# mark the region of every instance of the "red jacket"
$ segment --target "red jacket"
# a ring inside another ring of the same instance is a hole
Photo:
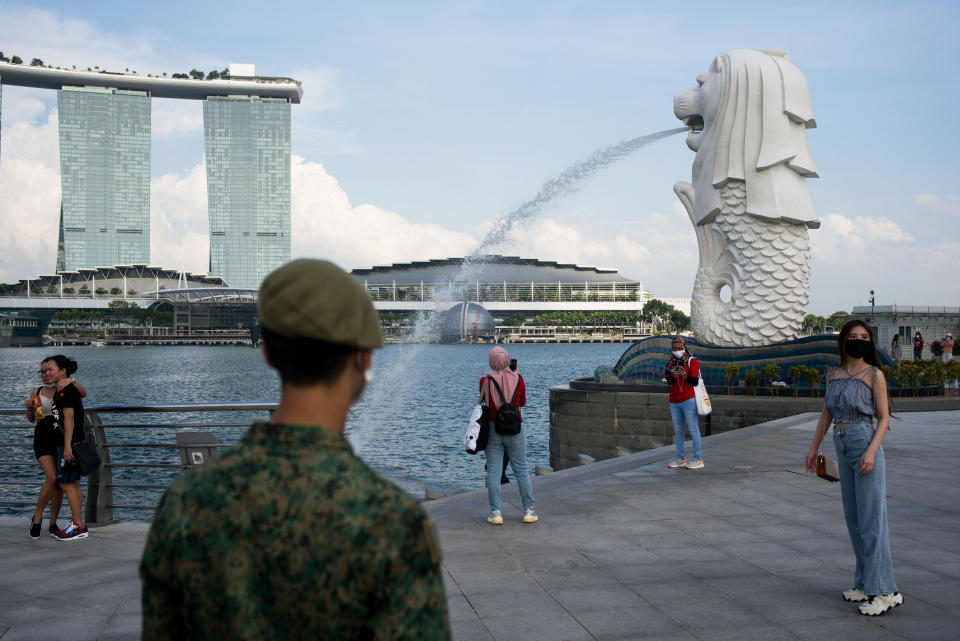
[[[499,405],[500,401],[496,388],[490,383],[488,387],[487,397],[490,410],[490,421],[495,420],[496,414],[495,404]],[[525,393],[525,385],[522,376],[518,375],[518,384],[516,392],[516,405],[519,411],[520,407],[525,405],[526,400]],[[479,382],[478,390],[482,395],[484,382],[489,380],[485,375]],[[510,403],[510,399],[505,397],[506,402]]]
[[[700,375],[699,365],[695,357],[690,356],[684,366],[685,377],[678,379],[667,368],[665,371],[665,377],[668,383],[672,383],[669,398],[669,403],[680,403],[695,397],[694,387],[698,383]]]

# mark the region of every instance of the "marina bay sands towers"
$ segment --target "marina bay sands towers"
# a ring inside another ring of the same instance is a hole
[[[301,102],[301,84],[293,79],[257,77],[252,65],[231,65],[228,79],[162,78],[100,72],[83,72],[0,63],[0,83],[58,90],[60,159],[62,191],[56,270],[62,272],[110,265],[150,264],[150,167],[151,99],[155,97],[204,100],[203,108],[210,244],[208,274],[221,277],[232,287],[257,288],[265,275],[290,258],[290,167],[291,137],[290,104]]]
[[[106,88],[64,86],[58,93],[60,166],[62,192],[56,267],[57,273],[107,265],[149,264],[150,248],[150,149],[151,119],[150,98],[147,93]]]
[[[274,269],[290,259],[290,179],[291,136],[290,103],[283,99],[251,97],[210,97],[203,104],[210,243],[210,274],[221,276],[233,287],[258,287],[263,278]]]

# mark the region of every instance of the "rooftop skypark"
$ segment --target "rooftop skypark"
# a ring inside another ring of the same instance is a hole
[[[252,65],[230,65],[227,78],[219,77],[210,79],[195,77],[186,79],[184,74],[174,74],[181,77],[144,76],[133,73],[98,70],[78,70],[18,64],[0,61],[0,80],[2,84],[58,90],[65,86],[88,86],[147,92],[153,97],[204,100],[211,96],[258,96],[264,98],[281,98],[298,105],[302,97],[301,83],[291,78],[255,76]],[[244,75],[249,68],[250,75]]]

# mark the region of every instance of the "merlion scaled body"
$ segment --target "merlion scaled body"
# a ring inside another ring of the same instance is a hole
[[[694,226],[699,244],[699,265],[692,296],[691,313],[693,334],[704,343],[731,346],[759,346],[797,338],[809,297],[810,258],[808,229],[819,227],[805,179],[818,176],[807,146],[806,129],[816,127],[804,75],[780,52],[735,49],[716,57],[709,70],[697,76],[698,87],[675,95],[674,112],[691,130],[686,143],[695,153],[691,184],[679,181],[674,187]]]

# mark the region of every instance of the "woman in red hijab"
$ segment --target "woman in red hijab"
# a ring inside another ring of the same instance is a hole
[[[510,357],[506,350],[498,346],[491,350],[489,356],[490,372],[480,380],[480,392],[485,395],[490,411],[490,424],[489,439],[486,447],[487,467],[487,484],[490,512],[487,521],[495,525],[503,525],[503,520],[501,512],[502,500],[500,478],[505,451],[507,453],[520,493],[523,511],[522,523],[534,523],[539,519],[534,510],[534,501],[531,482],[526,457],[526,430],[522,428],[519,433],[512,435],[497,434],[495,423],[498,408],[504,403],[513,403],[518,409],[525,404],[525,386],[522,376],[509,369]]]

